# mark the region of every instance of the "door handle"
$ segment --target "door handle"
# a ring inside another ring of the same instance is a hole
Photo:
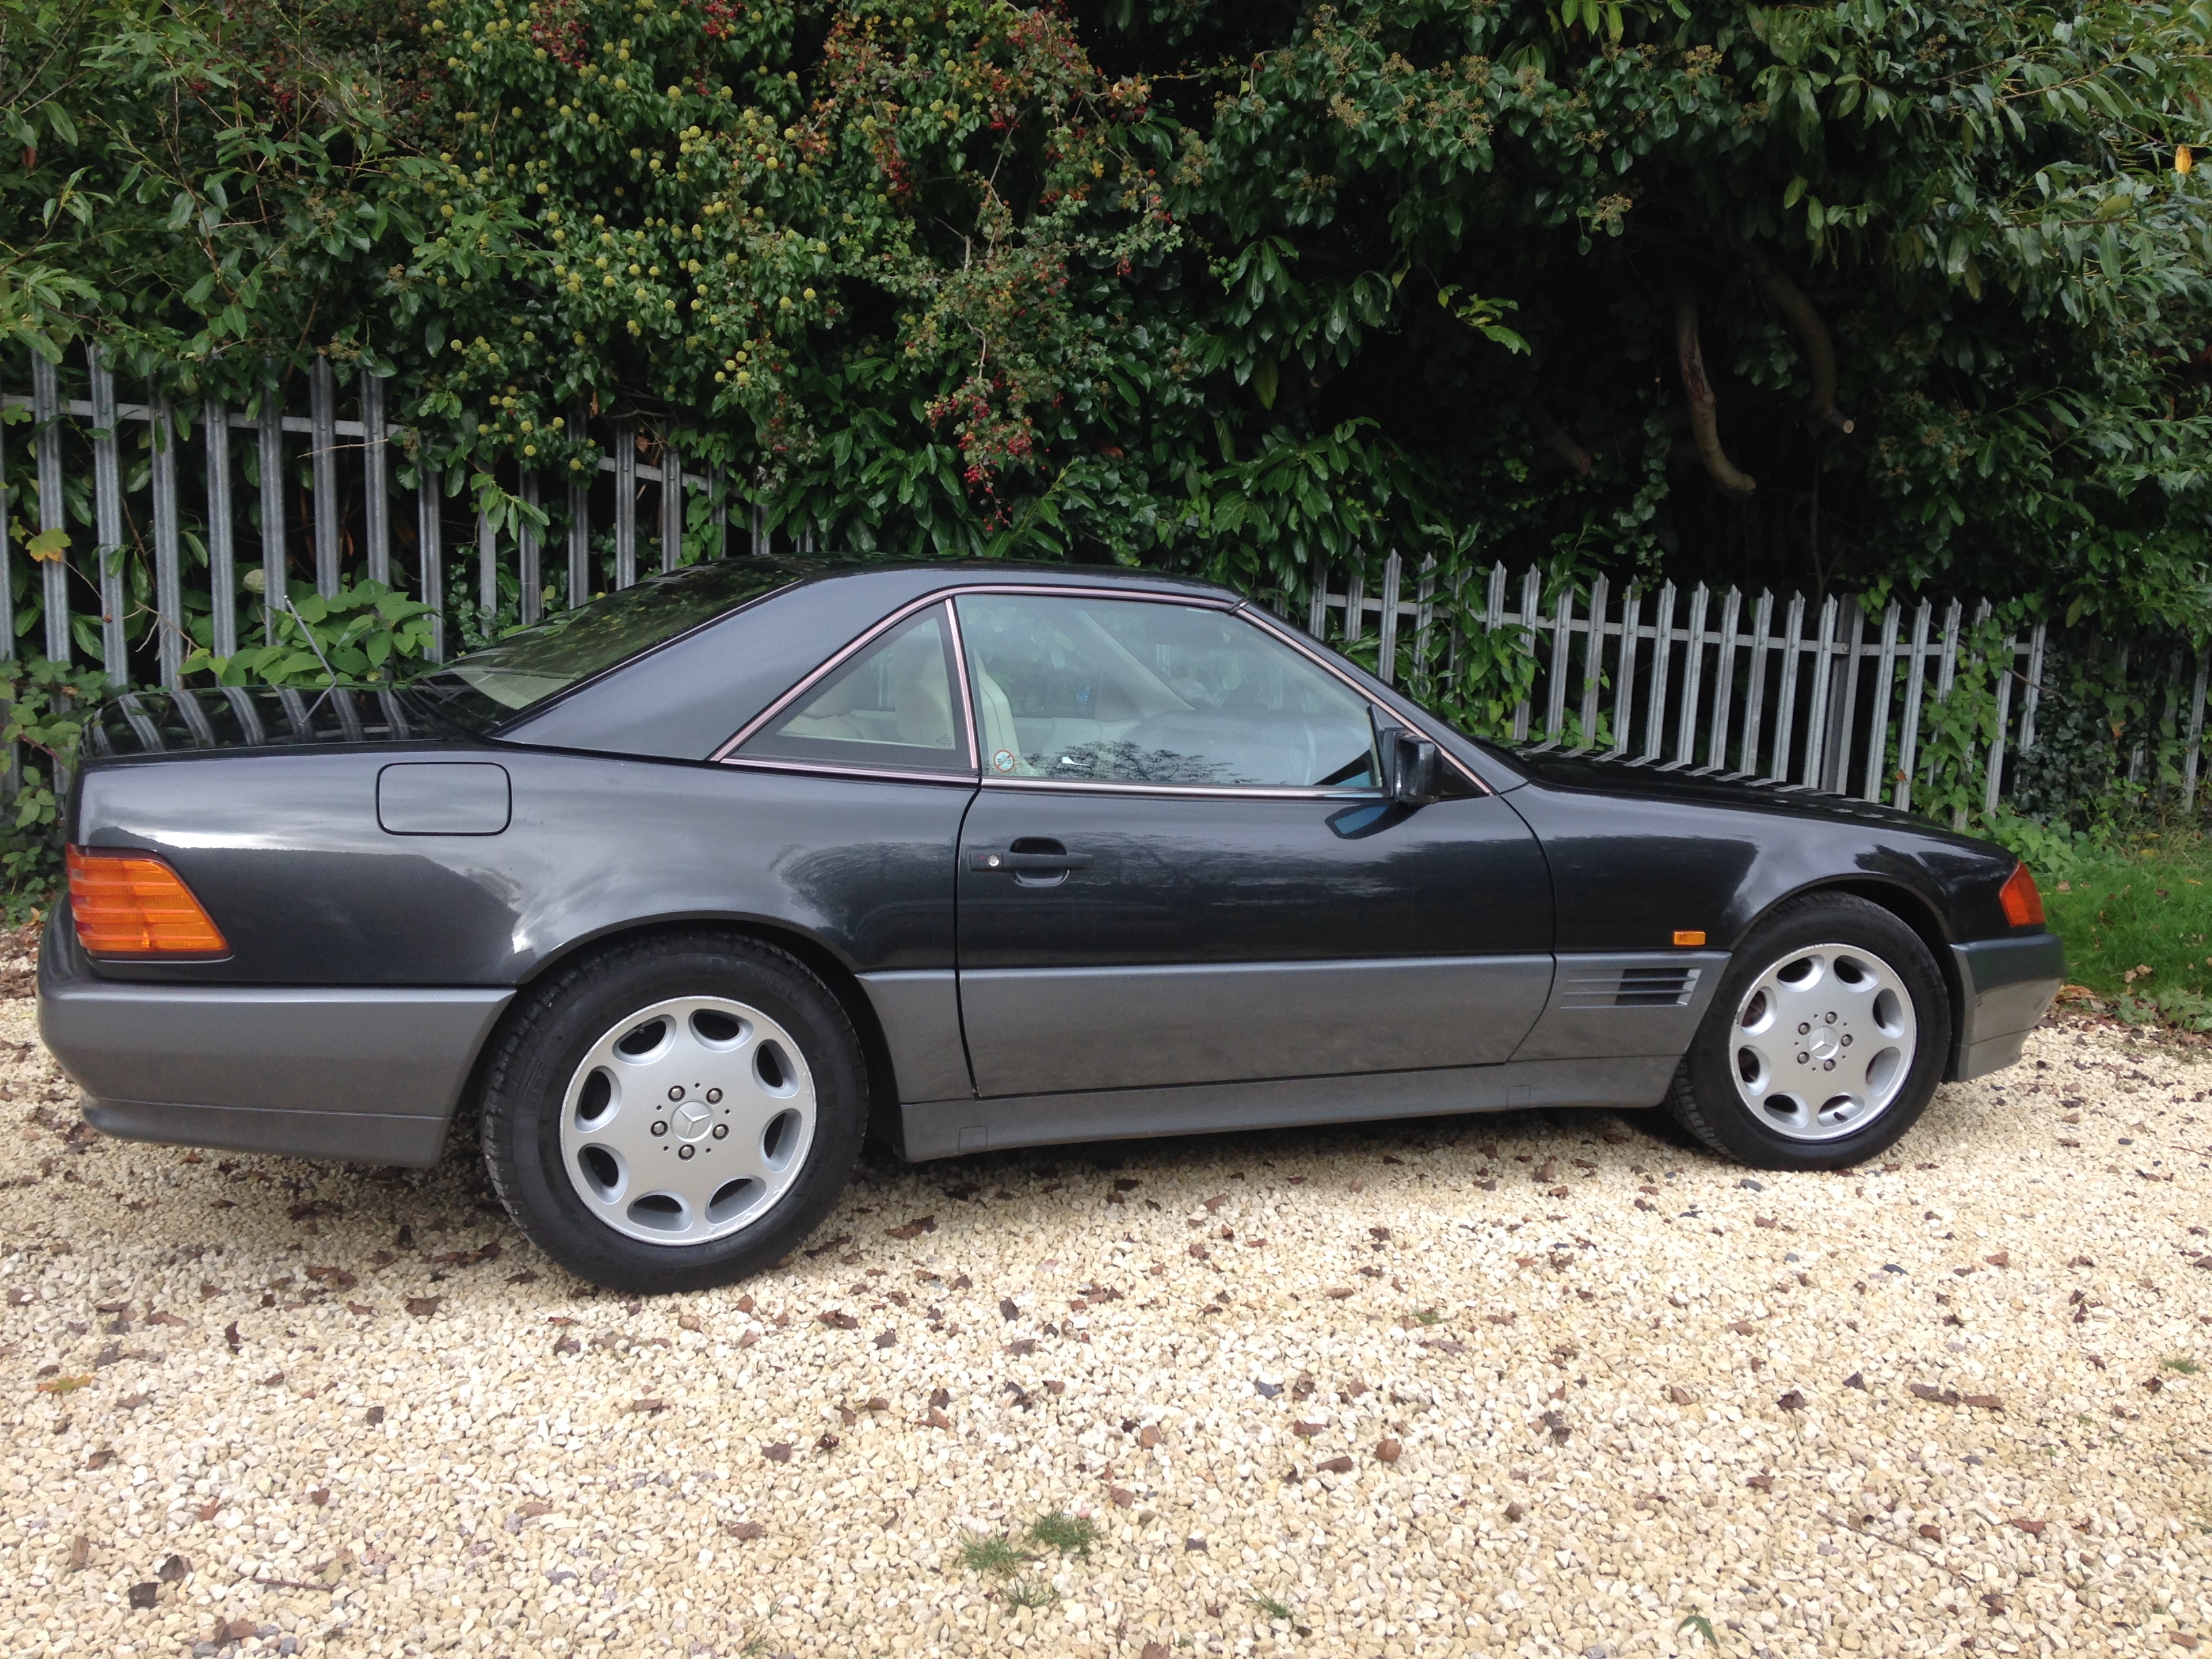
[[[1093,861],[1089,854],[1062,852],[1000,851],[979,850],[970,854],[970,870],[983,873],[1018,874],[1060,873],[1088,869]]]

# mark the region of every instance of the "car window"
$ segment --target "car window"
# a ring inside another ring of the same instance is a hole
[[[893,628],[830,675],[737,751],[741,757],[817,761],[871,769],[973,772],[963,716],[958,708],[945,609],[936,605]]]
[[[963,647],[970,669],[986,775],[1188,786],[1374,787],[1376,779],[1374,732],[1366,701],[1297,653],[1233,613],[1186,605],[1082,597],[969,595],[957,599]]]

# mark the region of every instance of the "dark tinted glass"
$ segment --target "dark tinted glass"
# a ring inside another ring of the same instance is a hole
[[[504,721],[567,689],[795,580],[802,573],[779,561],[743,558],[723,560],[648,579],[629,589],[587,603],[493,644],[414,683],[416,689],[442,703],[454,715],[482,727]]]

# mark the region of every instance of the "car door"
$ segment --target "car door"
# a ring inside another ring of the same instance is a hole
[[[957,880],[960,1003],[977,1092],[990,1097],[1470,1066],[1504,1061],[1538,1017],[1551,985],[1552,901],[1545,864],[1534,838],[1505,802],[1471,781],[1419,809],[1391,805],[1379,786],[1375,709],[1354,685],[1231,605],[1134,597],[1122,592],[968,592],[957,604],[980,742],[983,782],[963,824]]]

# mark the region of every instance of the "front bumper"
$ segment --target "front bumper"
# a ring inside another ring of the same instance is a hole
[[[2063,945],[2057,935],[2047,933],[2016,938],[1975,942],[1951,946],[1962,998],[1948,1080],[1965,1080],[2001,1069],[2019,1060],[2027,1033],[2039,1023],[2065,980]]]
[[[43,938],[39,976],[40,1036],[85,1095],[84,1117],[98,1129],[123,1139],[419,1167],[435,1163],[450,1120],[485,1039],[514,994],[513,989],[258,987],[130,982],[96,978],[58,904]]]

